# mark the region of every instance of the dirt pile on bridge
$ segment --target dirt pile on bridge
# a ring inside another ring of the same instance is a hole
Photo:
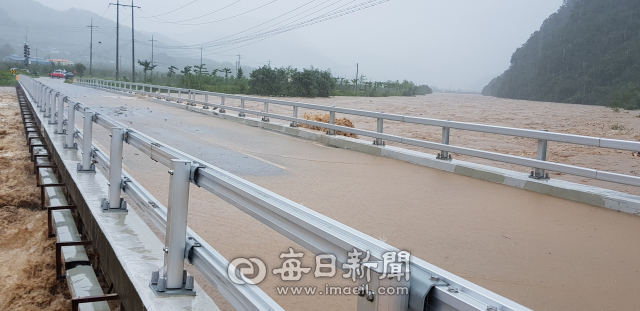
[[[0,263],[0,310],[68,310],[70,307],[68,291],[63,281],[57,281],[55,274],[55,241],[46,237],[46,211],[39,210],[39,195],[29,156],[14,88],[0,88]]]
[[[304,113],[303,116],[304,119],[318,122],[329,123],[330,121],[330,114],[322,114]],[[354,124],[349,119],[345,118],[336,118],[334,122],[336,125],[348,127],[355,128]],[[302,127],[314,130],[327,131],[328,129],[317,126],[303,124],[299,124],[300,127]],[[359,137],[356,134],[348,133],[340,131],[336,131],[336,134],[348,137],[357,138]]]

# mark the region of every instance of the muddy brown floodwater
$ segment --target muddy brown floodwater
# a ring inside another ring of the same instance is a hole
[[[70,309],[69,293],[64,282],[56,280],[55,269],[55,240],[47,237],[46,230],[47,226],[46,211],[39,210],[39,195],[29,156],[14,88],[0,87],[0,310],[34,310],[61,311]]]
[[[247,180],[373,237],[379,239],[479,285],[535,310],[637,310],[640,302],[640,217],[395,160],[327,146],[319,143],[170,107],[143,98],[137,99],[42,79],[46,83],[83,99],[85,103],[164,143],[217,165]],[[291,247],[304,254],[302,267],[316,267],[311,253],[261,222],[205,190],[192,185],[189,200],[189,226],[227,259],[258,257],[266,262],[268,273],[260,287],[286,310],[355,310],[355,295],[321,295],[326,286],[353,286],[339,271],[334,278],[314,278],[313,269],[299,281],[284,281],[272,271],[283,266],[281,255]],[[602,107],[581,106],[506,100],[470,95],[436,94],[416,97],[288,99],[320,104],[446,119],[636,140],[633,132],[605,130],[612,123],[627,128],[640,128],[633,113],[615,113]],[[167,169],[128,144],[123,149],[123,167],[163,204],[167,202],[169,183]],[[551,154],[567,154],[555,160],[623,172],[613,161],[632,166],[636,157],[611,150],[578,149],[575,156],[559,144],[551,143]],[[453,131],[452,144],[522,154],[535,151],[535,141],[514,139],[510,137]],[[384,131],[412,137],[421,135],[434,141],[439,141],[441,129],[387,122]],[[278,286],[318,286],[315,294],[278,294]],[[232,309],[204,278],[196,273],[197,280],[225,311]],[[93,139],[102,149],[109,150],[109,132],[96,125]],[[356,127],[373,130],[376,120],[339,115],[351,119]],[[271,105],[269,111],[290,114],[291,110]],[[247,103],[253,109],[263,109],[262,103]],[[109,113],[122,108],[126,104],[127,114]],[[239,105],[239,101],[227,100],[228,105]],[[600,126],[581,124],[580,120]],[[526,173],[529,168],[516,168]]]
[[[617,112],[605,107],[505,99],[469,94],[436,93],[424,96],[373,98],[359,97],[305,98],[285,98],[290,100],[332,106],[438,119],[538,130],[547,130],[552,132],[636,141],[640,141],[640,111],[621,111]],[[548,142],[547,160],[555,162],[624,174],[640,176],[640,156],[633,152],[584,146],[564,143]],[[536,157],[537,141],[532,139],[451,129],[450,144],[460,146],[532,158]],[[441,142],[441,128],[437,127],[390,121],[384,121],[384,133],[437,142]],[[640,195],[640,188],[558,173],[551,173],[551,177],[564,180]],[[531,168],[454,154],[456,159],[528,173]],[[376,119],[358,116],[337,114],[335,118],[346,117],[353,122],[356,128],[376,131]],[[269,112],[291,115],[291,108],[277,105],[269,105]],[[432,153],[436,151],[388,141],[388,144],[414,150]],[[262,110],[262,104],[246,102],[246,106]],[[319,111],[299,109],[299,115],[308,112],[314,113]],[[233,105],[235,100],[227,100],[227,104]]]

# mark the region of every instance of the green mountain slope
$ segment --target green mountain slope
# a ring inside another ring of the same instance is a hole
[[[630,108],[640,108],[640,103],[635,96],[640,94],[640,0],[565,0],[563,6],[546,20],[539,31],[535,32],[525,44],[516,50],[512,57],[510,68],[489,83],[483,90],[483,95],[517,99],[596,105],[609,105]]]

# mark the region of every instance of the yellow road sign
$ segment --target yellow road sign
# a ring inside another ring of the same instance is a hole
[[[17,70],[13,69],[12,68],[11,73],[15,75],[16,73],[17,75]]]

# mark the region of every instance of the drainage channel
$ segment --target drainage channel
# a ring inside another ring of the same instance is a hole
[[[41,202],[48,212],[48,235],[56,240],[56,272],[59,279],[66,279],[70,291],[73,310],[112,310],[106,301],[117,300],[119,310],[211,310],[215,311],[220,309],[196,282],[191,284],[192,291],[191,295],[163,296],[155,295],[149,283],[149,271],[162,267],[164,254],[161,242],[134,209],[126,210],[122,213],[102,213],[100,200],[108,194],[107,179],[100,171],[83,172],[76,170],[76,164],[82,159],[82,153],[77,148],[65,146],[66,132],[57,131],[58,122],[67,122],[40,106],[20,85],[17,89],[27,141],[41,193]],[[107,281],[107,286],[101,287],[98,276],[93,269],[91,251],[99,254],[99,272]]]
[[[23,90],[18,87],[17,92],[26,139],[36,175],[37,186],[41,189],[41,207],[47,210],[48,238],[56,238],[56,275],[58,279],[66,279],[71,297],[72,310],[111,310],[107,301],[120,299],[117,293],[112,293],[113,282],[106,292],[102,287],[95,270],[100,271],[99,266],[94,269],[85,246],[93,244],[90,240],[83,240],[82,227],[76,224],[76,219],[79,219],[73,201],[69,196],[65,185],[59,176],[59,171],[52,159],[50,149],[43,136],[39,121],[34,116],[34,112],[28,102]]]

